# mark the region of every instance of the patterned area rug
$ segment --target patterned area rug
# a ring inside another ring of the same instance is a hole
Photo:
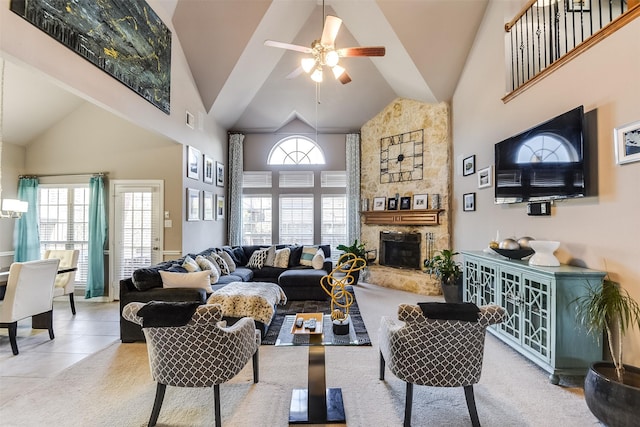
[[[277,339],[284,320],[285,316],[290,315],[294,315],[297,313],[319,313],[330,314],[330,301],[289,301],[283,306],[277,306],[276,313],[265,336],[262,340],[262,345],[274,345]],[[359,346],[372,346],[371,341],[361,316],[357,302],[354,298],[354,303],[350,308],[349,312],[356,334],[358,338]]]

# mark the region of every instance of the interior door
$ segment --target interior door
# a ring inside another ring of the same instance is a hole
[[[132,276],[133,270],[161,262],[163,257],[163,182],[158,180],[132,181],[112,180],[111,185],[111,194],[113,199],[111,204],[113,223],[110,229],[110,261],[111,295],[112,299],[119,299],[119,280]]]

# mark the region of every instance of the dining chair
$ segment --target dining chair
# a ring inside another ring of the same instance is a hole
[[[4,300],[0,301],[0,327],[8,328],[11,347],[14,355],[18,355],[17,338],[17,322],[30,316],[41,315],[45,320],[46,327],[49,332],[50,339],[54,339],[52,312],[54,283],[59,264],[59,259],[49,259],[24,262],[13,262],[10,267],[8,281]]]
[[[75,315],[76,311],[74,299],[75,281],[76,271],[70,271],[72,272],[62,273],[56,276],[53,298],[69,294],[70,307],[73,315]],[[77,268],[79,255],[79,250],[45,250],[44,259],[51,259],[55,258],[60,260],[59,269]]]

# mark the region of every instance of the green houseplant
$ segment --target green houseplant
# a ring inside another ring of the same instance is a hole
[[[356,257],[366,261],[366,251],[364,242],[360,242],[356,238],[351,245],[347,245],[341,244],[337,246],[337,249],[344,252],[346,254],[352,254]],[[356,270],[352,272],[354,279],[353,283],[357,283],[359,279],[360,274],[360,270]]]
[[[449,249],[444,249],[440,251],[437,251],[433,257],[424,261],[424,265],[427,272],[436,276],[440,280],[444,297],[446,302],[462,302],[462,271],[461,264],[455,261],[454,257],[459,253]]]
[[[616,282],[611,280],[606,275],[601,287],[589,288],[586,294],[576,299],[578,319],[589,333],[600,339],[604,330],[613,362],[600,362],[592,363],[585,379],[585,399],[590,410],[599,420],[610,427],[637,425],[637,409],[640,405],[640,368],[623,364],[623,350],[622,341],[627,331],[636,327],[640,330],[640,305]],[[618,343],[613,342],[617,336]]]

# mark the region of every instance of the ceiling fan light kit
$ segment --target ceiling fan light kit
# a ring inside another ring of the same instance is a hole
[[[311,55],[311,57],[302,58],[300,68],[308,74],[314,82],[319,83],[323,81],[323,67],[326,66],[332,69],[334,77],[343,84],[351,82],[351,78],[344,68],[338,64],[341,57],[353,57],[384,56],[386,52],[385,46],[365,47],[354,47],[338,49],[335,48],[335,39],[342,24],[342,20],[336,16],[327,15],[325,19],[321,39],[312,41],[311,48],[277,41],[267,40],[263,43],[267,46],[296,51]],[[288,78],[293,78],[299,75],[300,71],[295,71],[289,74]]]

